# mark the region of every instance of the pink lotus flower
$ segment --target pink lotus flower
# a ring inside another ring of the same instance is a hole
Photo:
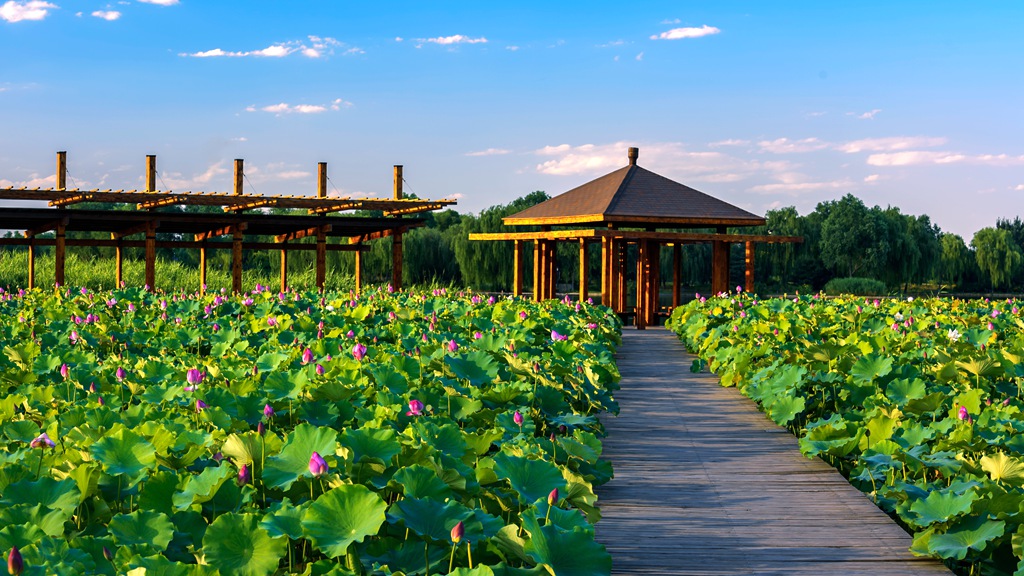
[[[525,320],[527,317],[527,312],[525,311],[520,311],[519,315],[521,319]]]
[[[52,448],[56,446],[54,442],[45,432],[34,438],[30,443],[30,448]]]
[[[408,416],[419,416],[423,415],[424,405],[419,399],[413,399],[408,402],[409,410],[406,414]]]
[[[69,339],[72,344],[76,344],[78,342],[79,338],[78,332],[74,330],[69,334]]]
[[[448,342],[448,344],[447,348],[449,352],[454,353],[459,349],[459,346],[457,342],[453,339]]]
[[[314,451],[309,461],[309,472],[315,477],[320,477],[326,475],[329,470],[327,463],[319,453]]]
[[[969,412],[965,406],[960,406],[958,410],[958,414],[957,415],[959,420],[967,420],[969,417]]]
[[[252,479],[250,470],[248,464],[243,464],[239,469],[237,475],[237,482],[239,486],[242,486],[250,483]]]
[[[551,337],[553,341],[565,341],[569,338],[568,337],[557,332],[556,330],[552,329],[551,332]]]
[[[450,536],[453,543],[455,544],[459,544],[464,536],[464,525],[462,521],[459,521],[451,530]]]
[[[273,418],[274,414],[275,414],[274,410],[270,404],[265,404],[263,411],[263,416],[269,419]]]
[[[203,380],[205,375],[199,370],[194,368],[188,370],[186,374],[186,379],[189,385],[185,387],[185,391],[194,391]]]
[[[124,380],[127,375],[127,374],[123,367],[118,367],[116,371],[115,372],[115,378],[120,382]]]
[[[68,378],[69,374],[69,368],[67,364],[62,364],[60,367],[59,371],[61,375],[65,380]]]
[[[208,407],[208,405],[203,401],[199,399],[196,399],[195,404],[195,406],[197,413]]]
[[[514,423],[520,427],[522,427],[524,423],[524,418],[520,411],[516,410],[513,416]]]
[[[314,356],[310,348],[305,348],[302,354],[301,359],[302,364],[304,365],[308,364],[314,360]]]
[[[272,317],[268,317],[267,322],[268,326],[272,327],[277,326],[278,322],[277,322],[276,318]]]
[[[361,362],[366,355],[367,349],[363,344],[357,343],[352,347],[352,354],[354,359]]]
[[[480,331],[476,331],[473,336],[475,340],[476,339],[480,339],[484,336],[483,335]]]
[[[323,375],[325,372],[323,365],[319,364],[316,364],[316,373],[319,375]]]

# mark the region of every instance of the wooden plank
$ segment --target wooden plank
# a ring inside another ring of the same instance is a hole
[[[194,235],[195,241],[199,242],[222,236],[233,235],[237,232],[244,232],[249,226],[244,222],[238,224],[230,225],[217,229],[202,233],[198,233]]]
[[[542,258],[541,241],[538,240],[533,242],[533,250],[534,254],[533,263],[533,284],[532,288],[533,292],[533,302],[541,302],[541,275],[540,271],[542,266]]]
[[[676,242],[673,246],[673,275],[672,306],[673,309],[679,306],[681,302],[681,275],[682,253],[682,245]]]
[[[35,287],[35,241],[34,237],[29,237],[25,239],[28,241],[28,289],[30,290]]]
[[[57,151],[56,168],[56,190],[66,190],[67,163],[67,151]]]
[[[204,240],[200,247],[200,261],[199,265],[200,279],[200,292],[205,294],[207,283],[207,270],[208,266],[207,255],[207,244]]]
[[[234,168],[233,189],[235,197],[243,195],[244,191],[243,179],[244,177],[244,159],[234,159]]]
[[[288,250],[283,248],[280,251],[280,292],[283,293],[287,292],[287,258]]]
[[[181,249],[233,249],[233,242],[213,241],[190,241],[158,240],[154,243],[156,248]],[[147,245],[143,241],[67,238],[65,242],[66,246],[95,247],[102,247],[143,248]],[[31,244],[37,246],[55,246],[55,238],[0,238],[0,246],[27,246]],[[243,250],[270,250],[274,251],[283,249],[281,243],[244,241],[242,245]],[[370,245],[327,244],[326,248],[327,252],[364,252],[370,249]],[[318,247],[314,244],[288,244],[287,251],[316,251]]]
[[[315,282],[318,289],[324,289],[326,280],[326,231],[321,227],[316,234]],[[357,286],[359,283],[359,266],[358,264],[361,260],[361,253],[357,252],[356,254],[357,270],[356,274],[357,280]]]
[[[156,190],[156,178],[157,174],[156,169],[156,155],[146,155],[146,162],[145,169],[146,191],[148,192],[152,192]]]
[[[757,410],[755,405],[732,388],[722,388],[712,373],[691,374],[689,368],[693,360],[673,333],[654,326],[645,331],[626,329],[616,358],[622,377],[616,396],[621,413],[601,418],[608,434],[604,442],[604,455],[614,465],[615,479],[597,489],[603,518],[596,526],[596,537],[613,556],[613,574],[765,574],[950,575],[941,563],[909,554],[910,536],[825,462],[801,456],[796,439]]]
[[[275,236],[275,241],[279,242],[283,242],[316,236],[321,229],[326,233],[331,232],[333,228],[329,223],[324,225]]]
[[[354,261],[355,291],[356,295],[361,294],[362,284],[362,252],[356,252],[354,256]]]

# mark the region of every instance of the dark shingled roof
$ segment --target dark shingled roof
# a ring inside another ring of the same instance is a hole
[[[631,164],[525,210],[505,218],[504,223],[508,225],[544,225],[596,223],[621,223],[634,227],[643,225],[674,226],[754,226],[766,223],[763,218],[689,187],[637,166],[631,160]]]

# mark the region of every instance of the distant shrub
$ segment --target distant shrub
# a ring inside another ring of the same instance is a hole
[[[826,284],[824,289],[827,295],[831,295],[850,294],[864,296],[872,296],[885,295],[887,292],[887,286],[881,281],[869,278],[853,277],[846,278],[836,278],[831,280]]]

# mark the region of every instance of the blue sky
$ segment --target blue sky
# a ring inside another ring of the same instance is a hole
[[[1016,1],[985,2],[980,9],[953,2],[635,2],[293,2],[164,0],[106,2],[0,0],[0,185],[52,186],[54,151],[67,150],[72,181],[83,188],[141,187],[145,154],[157,154],[161,189],[228,191],[232,158],[245,158],[249,193],[314,194],[316,161],[328,161],[332,194],[390,195],[392,164],[404,164],[407,189],[424,198],[458,197],[460,211],[476,211],[539,190],[557,194],[625,164],[627,146],[640,147],[640,165],[757,213],[792,204],[805,214],[819,202],[854,193],[870,205],[898,205],[906,213],[930,215],[935,223],[969,241],[975,230],[1024,213],[1024,5]]]

